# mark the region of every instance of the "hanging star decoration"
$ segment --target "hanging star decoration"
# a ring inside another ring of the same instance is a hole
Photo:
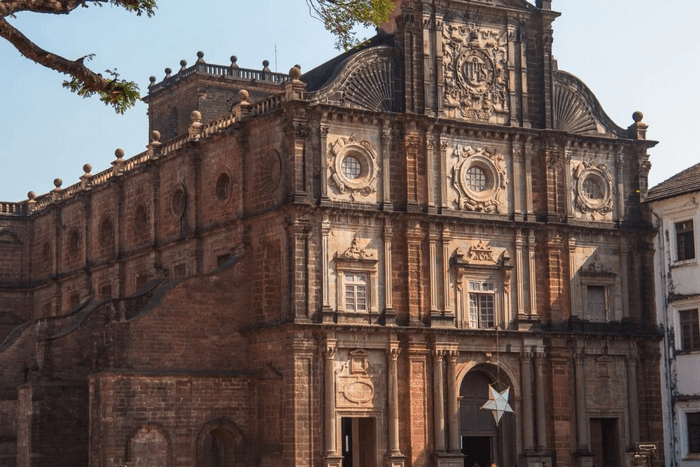
[[[510,388],[506,388],[503,392],[498,392],[491,383],[489,386],[489,400],[480,409],[491,410],[497,426],[505,412],[513,412],[513,411],[508,402],[509,392]]]

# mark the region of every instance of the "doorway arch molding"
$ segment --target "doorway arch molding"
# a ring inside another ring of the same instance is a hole
[[[475,370],[482,371],[495,381],[498,373],[498,367],[500,367],[500,372],[506,375],[509,381],[500,381],[510,387],[513,399],[518,402],[521,397],[521,389],[519,380],[514,372],[506,363],[500,362],[498,366],[491,361],[487,361],[485,357],[475,360],[471,360],[457,364],[456,370],[456,385],[458,394],[464,379],[470,371]]]

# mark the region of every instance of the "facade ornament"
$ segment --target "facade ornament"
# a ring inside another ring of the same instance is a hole
[[[509,111],[508,104],[507,68],[508,58],[507,46],[508,37],[506,32],[455,23],[446,23],[442,29],[443,45],[445,88],[444,101],[448,117],[486,122],[497,116],[507,117]]]
[[[453,154],[458,160],[451,170],[452,185],[459,195],[455,202],[458,209],[490,213],[499,213],[504,203],[502,198],[508,183],[505,160],[503,156],[489,151],[483,148],[475,148],[459,145],[455,150]]]
[[[591,159],[590,161],[582,161],[574,170],[574,192],[576,208],[583,214],[590,216],[591,220],[595,220],[612,212],[613,197],[612,176],[605,164],[595,165]]]
[[[496,262],[493,258],[493,249],[484,243],[482,239],[475,246],[471,246],[469,250],[468,257],[469,260],[483,262]]]
[[[600,276],[601,275],[605,275],[609,276],[611,275],[615,275],[610,266],[603,262],[600,258],[599,254],[596,253],[593,257],[593,259],[589,265],[582,271],[585,274]]]
[[[351,245],[346,251],[339,255],[339,258],[344,259],[357,259],[355,260],[364,259],[374,259],[375,257],[373,253],[368,253],[363,249],[360,248],[358,244],[358,238],[354,237],[352,241]]]
[[[377,152],[367,140],[357,141],[355,134],[348,137],[341,137],[329,145],[329,158],[327,162],[331,172],[331,180],[341,194],[348,193],[354,202],[357,195],[367,196],[377,191],[376,187],[380,170],[377,161]]]

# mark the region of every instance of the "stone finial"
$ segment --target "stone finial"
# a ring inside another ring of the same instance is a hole
[[[239,68],[239,66],[237,64],[237,56],[233,55],[230,58],[231,64],[231,68]]]
[[[168,67],[164,69],[165,75],[164,79],[170,78],[171,77],[172,69]]]
[[[199,139],[202,133],[203,125],[201,122],[202,116],[200,112],[196,110],[193,110],[190,115],[191,123],[188,129],[190,137],[195,140]]]
[[[36,197],[36,193],[33,191],[29,191],[27,194],[28,200],[33,201]]]
[[[112,164],[114,173],[117,174],[121,171],[125,164],[125,160],[124,162],[123,157],[125,155],[125,151],[121,148],[119,148],[115,150],[115,155],[116,159],[110,164]]]
[[[187,61],[183,59],[180,62],[181,67],[179,71],[183,71],[185,70],[187,65]]]
[[[292,80],[299,80],[300,77],[302,73],[300,67],[299,69],[296,65],[290,69],[289,74]]]
[[[204,52],[200,51],[198,51],[197,54],[198,59],[196,63],[206,63],[204,59],[203,60],[204,54]]]
[[[90,175],[92,168],[92,166],[88,163],[86,163],[83,167],[83,168],[85,175]]]
[[[90,184],[90,180],[92,177],[91,173],[92,167],[89,163],[87,163],[83,166],[84,174],[80,177],[81,189],[86,189],[88,188]]]
[[[54,179],[53,183],[55,187],[54,191],[60,191],[63,182],[61,178],[58,178]]]
[[[150,134],[150,143],[146,148],[152,152],[152,158],[156,158],[160,151],[162,144],[160,141],[161,135],[159,131],[153,130]]]
[[[150,88],[151,87],[155,85],[156,81],[156,77],[154,76],[150,76],[149,79],[150,83],[148,87]]]
[[[239,103],[249,103],[250,101],[250,95],[248,91],[244,89],[241,89],[237,94],[237,98]]]
[[[163,144],[160,141],[161,135],[159,131],[155,130],[153,130],[150,135],[151,143],[153,145],[158,145]]]
[[[115,151],[115,156],[117,159],[121,159],[124,157],[125,153],[125,151],[121,148],[117,148]]]
[[[269,67],[269,61],[267,60],[265,60],[262,62],[263,68],[262,70],[263,80],[267,80],[269,76],[270,73],[272,73]]]
[[[642,140],[646,140],[646,132],[648,128],[647,124],[641,123],[644,116],[641,111],[635,111],[632,116],[634,123],[629,127],[629,131],[633,139]]]
[[[551,10],[551,5],[552,1],[550,0],[537,0],[536,3],[537,8],[539,8],[543,10]]]

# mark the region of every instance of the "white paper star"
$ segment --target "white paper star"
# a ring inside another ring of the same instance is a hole
[[[503,391],[499,393],[492,385],[489,385],[489,400],[480,408],[487,410],[491,410],[497,425],[499,424],[500,420],[505,412],[513,412],[513,411],[508,402],[509,392],[509,388],[507,388]]]

